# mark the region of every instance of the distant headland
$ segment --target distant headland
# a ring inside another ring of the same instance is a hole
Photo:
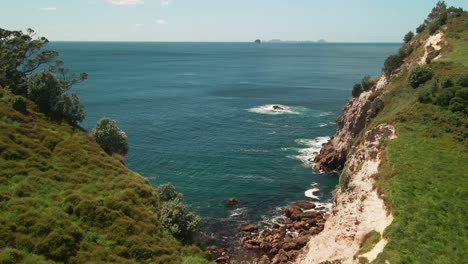
[[[316,41],[308,40],[286,40],[276,39],[273,39],[269,40],[264,40],[263,43],[327,43],[329,42],[324,39],[320,39]],[[254,41],[256,42],[255,43],[259,44],[263,42],[259,39],[258,39]]]

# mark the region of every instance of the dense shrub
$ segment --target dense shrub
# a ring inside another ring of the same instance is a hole
[[[403,39],[404,42],[406,43],[410,42],[413,38],[414,37],[414,33],[412,31],[408,31],[410,32],[406,33]]]
[[[451,100],[454,96],[455,94],[453,90],[454,89],[444,89],[440,91],[440,92],[436,94],[435,101],[436,104],[442,106],[448,106]]]
[[[401,58],[405,58],[409,56],[414,50],[414,47],[413,46],[405,45],[403,46],[399,49],[398,54]]]
[[[438,80],[438,81],[440,88],[448,88],[453,86],[454,85],[452,80],[451,79],[446,77],[442,77],[442,78]]]
[[[161,204],[160,220],[164,227],[172,233],[176,238],[189,243],[193,238],[194,233],[197,231],[200,223],[200,218],[196,215],[187,209],[183,202],[183,196],[179,193],[176,192],[175,187],[169,184],[165,184],[155,188],[160,198],[162,205]]]
[[[438,23],[433,23],[428,26],[429,34],[431,35],[435,33],[439,28],[440,27]]]
[[[21,96],[17,96],[13,97],[12,105],[15,110],[22,113],[26,113],[27,111],[27,106],[25,98]]]
[[[449,105],[449,109],[453,112],[461,112],[468,113],[468,88],[466,88],[456,89],[454,97],[450,100]]]
[[[418,32],[418,34],[423,32],[426,28],[426,26],[424,23],[422,24],[421,25],[417,27],[416,32],[417,34]]]
[[[362,86],[360,83],[356,83],[353,87],[352,92],[352,96],[354,97],[358,97],[362,92],[363,91]]]
[[[416,66],[409,72],[408,77],[408,81],[413,88],[415,88],[419,87],[419,85],[423,84],[428,81],[432,78],[432,71],[429,67],[425,66]]]
[[[51,117],[59,120],[64,119],[74,124],[83,121],[85,117],[84,109],[79,97],[75,94],[68,95],[64,82],[58,80],[53,73],[44,70],[43,72],[37,73],[31,76],[28,80],[28,97],[37,104],[40,110],[50,115]]]
[[[384,105],[382,99],[378,98],[376,98],[372,103],[367,117],[368,121],[373,118],[376,117],[379,112],[383,109]]]
[[[404,61],[404,57],[398,54],[396,55],[392,55],[390,56],[385,60],[383,70],[387,77],[388,76],[389,76],[397,69],[402,65]]]
[[[370,75],[367,75],[363,77],[361,81],[361,85],[363,90],[366,91],[370,90],[374,84],[374,82],[371,77]]]
[[[420,92],[418,96],[418,101],[422,103],[431,103],[432,101],[431,92],[426,90],[424,90]]]
[[[7,248],[9,249],[4,249],[0,250],[0,263],[5,264],[11,264],[22,263],[24,259],[25,255],[25,253],[19,250],[15,249]]]
[[[96,141],[107,153],[111,154],[115,153],[119,154],[124,155],[128,152],[128,145],[126,133],[118,128],[116,121],[109,118],[102,118],[98,122],[93,130],[93,134]]]
[[[462,87],[468,87],[468,73],[464,73],[466,74],[463,74],[457,78],[456,83],[458,85]]]
[[[81,122],[85,119],[85,115],[84,108],[79,97],[73,92],[70,96],[66,93],[62,93],[56,100],[52,108],[52,113],[56,115],[55,117],[59,119],[64,119],[74,124]]]
[[[40,110],[47,113],[51,111],[51,109],[56,102],[58,97],[65,92],[62,84],[58,80],[51,72],[47,71],[42,71],[44,72],[37,73],[28,78],[28,96],[32,101],[36,103]]]

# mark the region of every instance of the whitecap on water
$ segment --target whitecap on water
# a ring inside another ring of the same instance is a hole
[[[241,207],[237,208],[231,211],[230,217],[237,217],[245,215],[246,211],[247,213],[247,208],[245,207]]]
[[[319,191],[320,190],[316,187],[314,187],[310,189],[306,191],[305,191],[304,195],[309,198],[315,199],[318,200],[320,199],[315,193]]]
[[[240,151],[243,152],[247,152],[262,153],[266,153],[270,152],[269,150],[257,149],[245,148],[241,148]]]
[[[261,114],[277,115],[286,114],[300,114],[306,109],[303,107],[290,107],[285,105],[277,104],[269,104],[265,105],[254,107],[247,110],[250,112]]]
[[[256,175],[239,175],[241,176],[237,176],[240,178],[250,180],[261,180],[267,182],[273,182],[274,180],[270,178],[264,176]]]
[[[303,162],[304,166],[306,166],[310,167],[314,164],[310,161],[313,160],[322,147],[322,144],[326,143],[330,138],[328,137],[316,137],[318,138],[310,139],[297,139],[296,138],[295,143],[299,145],[304,146],[303,148],[299,148],[297,149],[298,155],[289,155],[286,157],[290,158],[297,159]],[[291,148],[284,148],[287,149],[293,149]]]
[[[321,199],[316,193],[320,191],[320,190],[318,187],[318,183],[315,183],[315,182],[311,184],[311,188],[309,189],[304,192],[304,196],[309,198],[317,200],[321,200]],[[330,211],[332,207],[332,205],[331,201],[317,201],[313,203],[316,205],[316,209],[315,210],[318,208],[323,207],[325,211]]]
[[[334,122],[329,122],[325,123],[319,123],[318,127],[326,127],[330,125],[334,125],[336,123]]]

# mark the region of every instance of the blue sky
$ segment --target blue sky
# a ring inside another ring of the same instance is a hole
[[[0,9],[0,27],[8,29],[25,29],[30,27],[51,40],[84,41],[252,41],[257,38],[264,40],[278,38],[284,40],[317,40],[321,38],[334,42],[399,42],[408,30],[414,30],[425,18],[438,0],[1,0]],[[450,0],[447,4],[468,9],[468,0]]]

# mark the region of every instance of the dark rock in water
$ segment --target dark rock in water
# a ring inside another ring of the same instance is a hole
[[[234,205],[238,204],[239,201],[235,198],[232,197],[230,198],[226,201],[227,206],[228,205]]]
[[[259,39],[257,39],[253,42],[256,44],[261,44],[261,40]]]
[[[305,201],[298,201],[293,204],[299,207],[304,210],[308,210],[313,209],[317,206],[314,203]]]
[[[285,109],[277,105],[274,105],[273,108],[275,110],[283,110]]]
[[[250,224],[245,224],[241,225],[239,229],[242,231],[247,232],[254,232],[258,230],[258,227],[256,225]]]

